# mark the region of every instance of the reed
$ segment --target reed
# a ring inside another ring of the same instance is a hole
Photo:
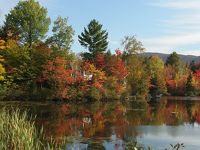
[[[48,150],[61,149],[61,146],[55,143],[54,140],[46,141],[44,137],[44,134],[42,129],[38,131],[36,128],[34,118],[32,117],[28,117],[27,111],[22,112],[18,109],[14,110],[15,109],[10,109],[4,108],[0,110],[0,150]]]

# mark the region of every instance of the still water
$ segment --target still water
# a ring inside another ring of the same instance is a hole
[[[142,146],[150,146],[159,149],[163,149],[169,147],[169,144],[184,143],[186,150],[196,150],[200,149],[200,98],[190,99],[184,98],[164,97],[157,101],[148,103],[140,101],[136,102],[111,102],[105,103],[97,102],[89,104],[64,104],[42,103],[7,103],[7,105],[14,105],[23,109],[28,108],[31,114],[37,115],[37,128],[43,127],[47,137],[53,137],[59,141],[62,137],[66,137],[67,141],[65,149],[68,150],[124,150],[127,144],[136,142]]]

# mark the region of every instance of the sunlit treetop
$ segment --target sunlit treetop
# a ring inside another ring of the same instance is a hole
[[[19,3],[12,9],[8,15],[6,15],[5,25],[5,29],[8,35],[9,32],[13,33],[12,34],[12,36],[18,36],[19,39],[21,43],[26,44],[30,47],[31,47],[33,43],[38,41],[39,40],[43,39],[48,30],[50,23],[50,19],[47,15],[47,9],[46,9],[39,4],[40,3],[34,0],[27,0],[25,1],[19,1]]]

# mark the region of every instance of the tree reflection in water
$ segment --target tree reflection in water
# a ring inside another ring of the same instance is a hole
[[[139,142],[151,146],[157,145],[159,147],[158,143],[155,141],[164,138],[168,139],[167,147],[170,143],[170,140],[177,137],[184,139],[183,137],[190,133],[186,129],[192,129],[191,132],[195,131],[193,135],[198,139],[198,135],[195,135],[196,129],[190,128],[200,123],[200,101],[182,100],[170,100],[166,97],[163,97],[160,101],[148,102],[143,101],[129,102],[111,102],[105,103],[97,102],[89,104],[66,104],[56,105],[52,104],[42,105],[32,105],[32,104],[24,106],[24,108],[29,108],[32,114],[37,114],[37,123],[38,127],[44,126],[43,127],[47,137],[52,137],[56,138],[57,142],[60,142],[63,137],[66,137],[68,144],[68,150],[70,147],[79,147],[79,149],[94,149],[98,150],[111,149],[124,149],[126,144],[129,143]],[[196,144],[192,137],[187,141],[191,141]],[[162,136],[160,139],[156,139],[156,135]],[[184,142],[183,140],[178,142]]]

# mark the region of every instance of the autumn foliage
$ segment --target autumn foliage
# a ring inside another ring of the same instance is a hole
[[[0,81],[4,80],[5,69],[3,64],[4,60],[3,56],[0,55]],[[0,41],[0,51],[4,50],[6,48],[5,43],[5,41],[1,40]]]
[[[12,10],[6,18],[5,23],[0,29],[0,94],[3,95],[4,99],[23,100],[29,99],[34,100],[58,100],[69,101],[74,100],[83,101],[125,99],[132,97],[139,99],[144,99],[166,95],[184,95],[191,96],[200,95],[200,62],[191,61],[190,67],[180,59],[179,55],[175,52],[169,55],[165,62],[157,56],[146,57],[141,54],[145,49],[140,41],[133,36],[126,36],[122,42],[123,49],[108,50],[108,32],[103,29],[103,25],[96,20],[92,20],[84,30],[78,37],[80,45],[84,47],[86,51],[79,54],[72,53],[71,47],[73,40],[74,31],[71,25],[69,25],[66,18],[59,17],[54,21],[52,33],[45,39],[49,23],[46,10],[42,19],[30,11],[30,14],[22,13],[28,11],[24,4],[21,8],[22,3],[32,6],[36,5],[40,8],[39,4],[32,1],[24,1],[18,3],[16,7]],[[29,16],[33,16],[38,21],[30,28],[26,25],[30,20]],[[19,8],[17,15],[14,13],[16,8]],[[11,19],[12,17],[21,19],[20,24],[18,19]],[[12,26],[17,24],[21,26]]]

